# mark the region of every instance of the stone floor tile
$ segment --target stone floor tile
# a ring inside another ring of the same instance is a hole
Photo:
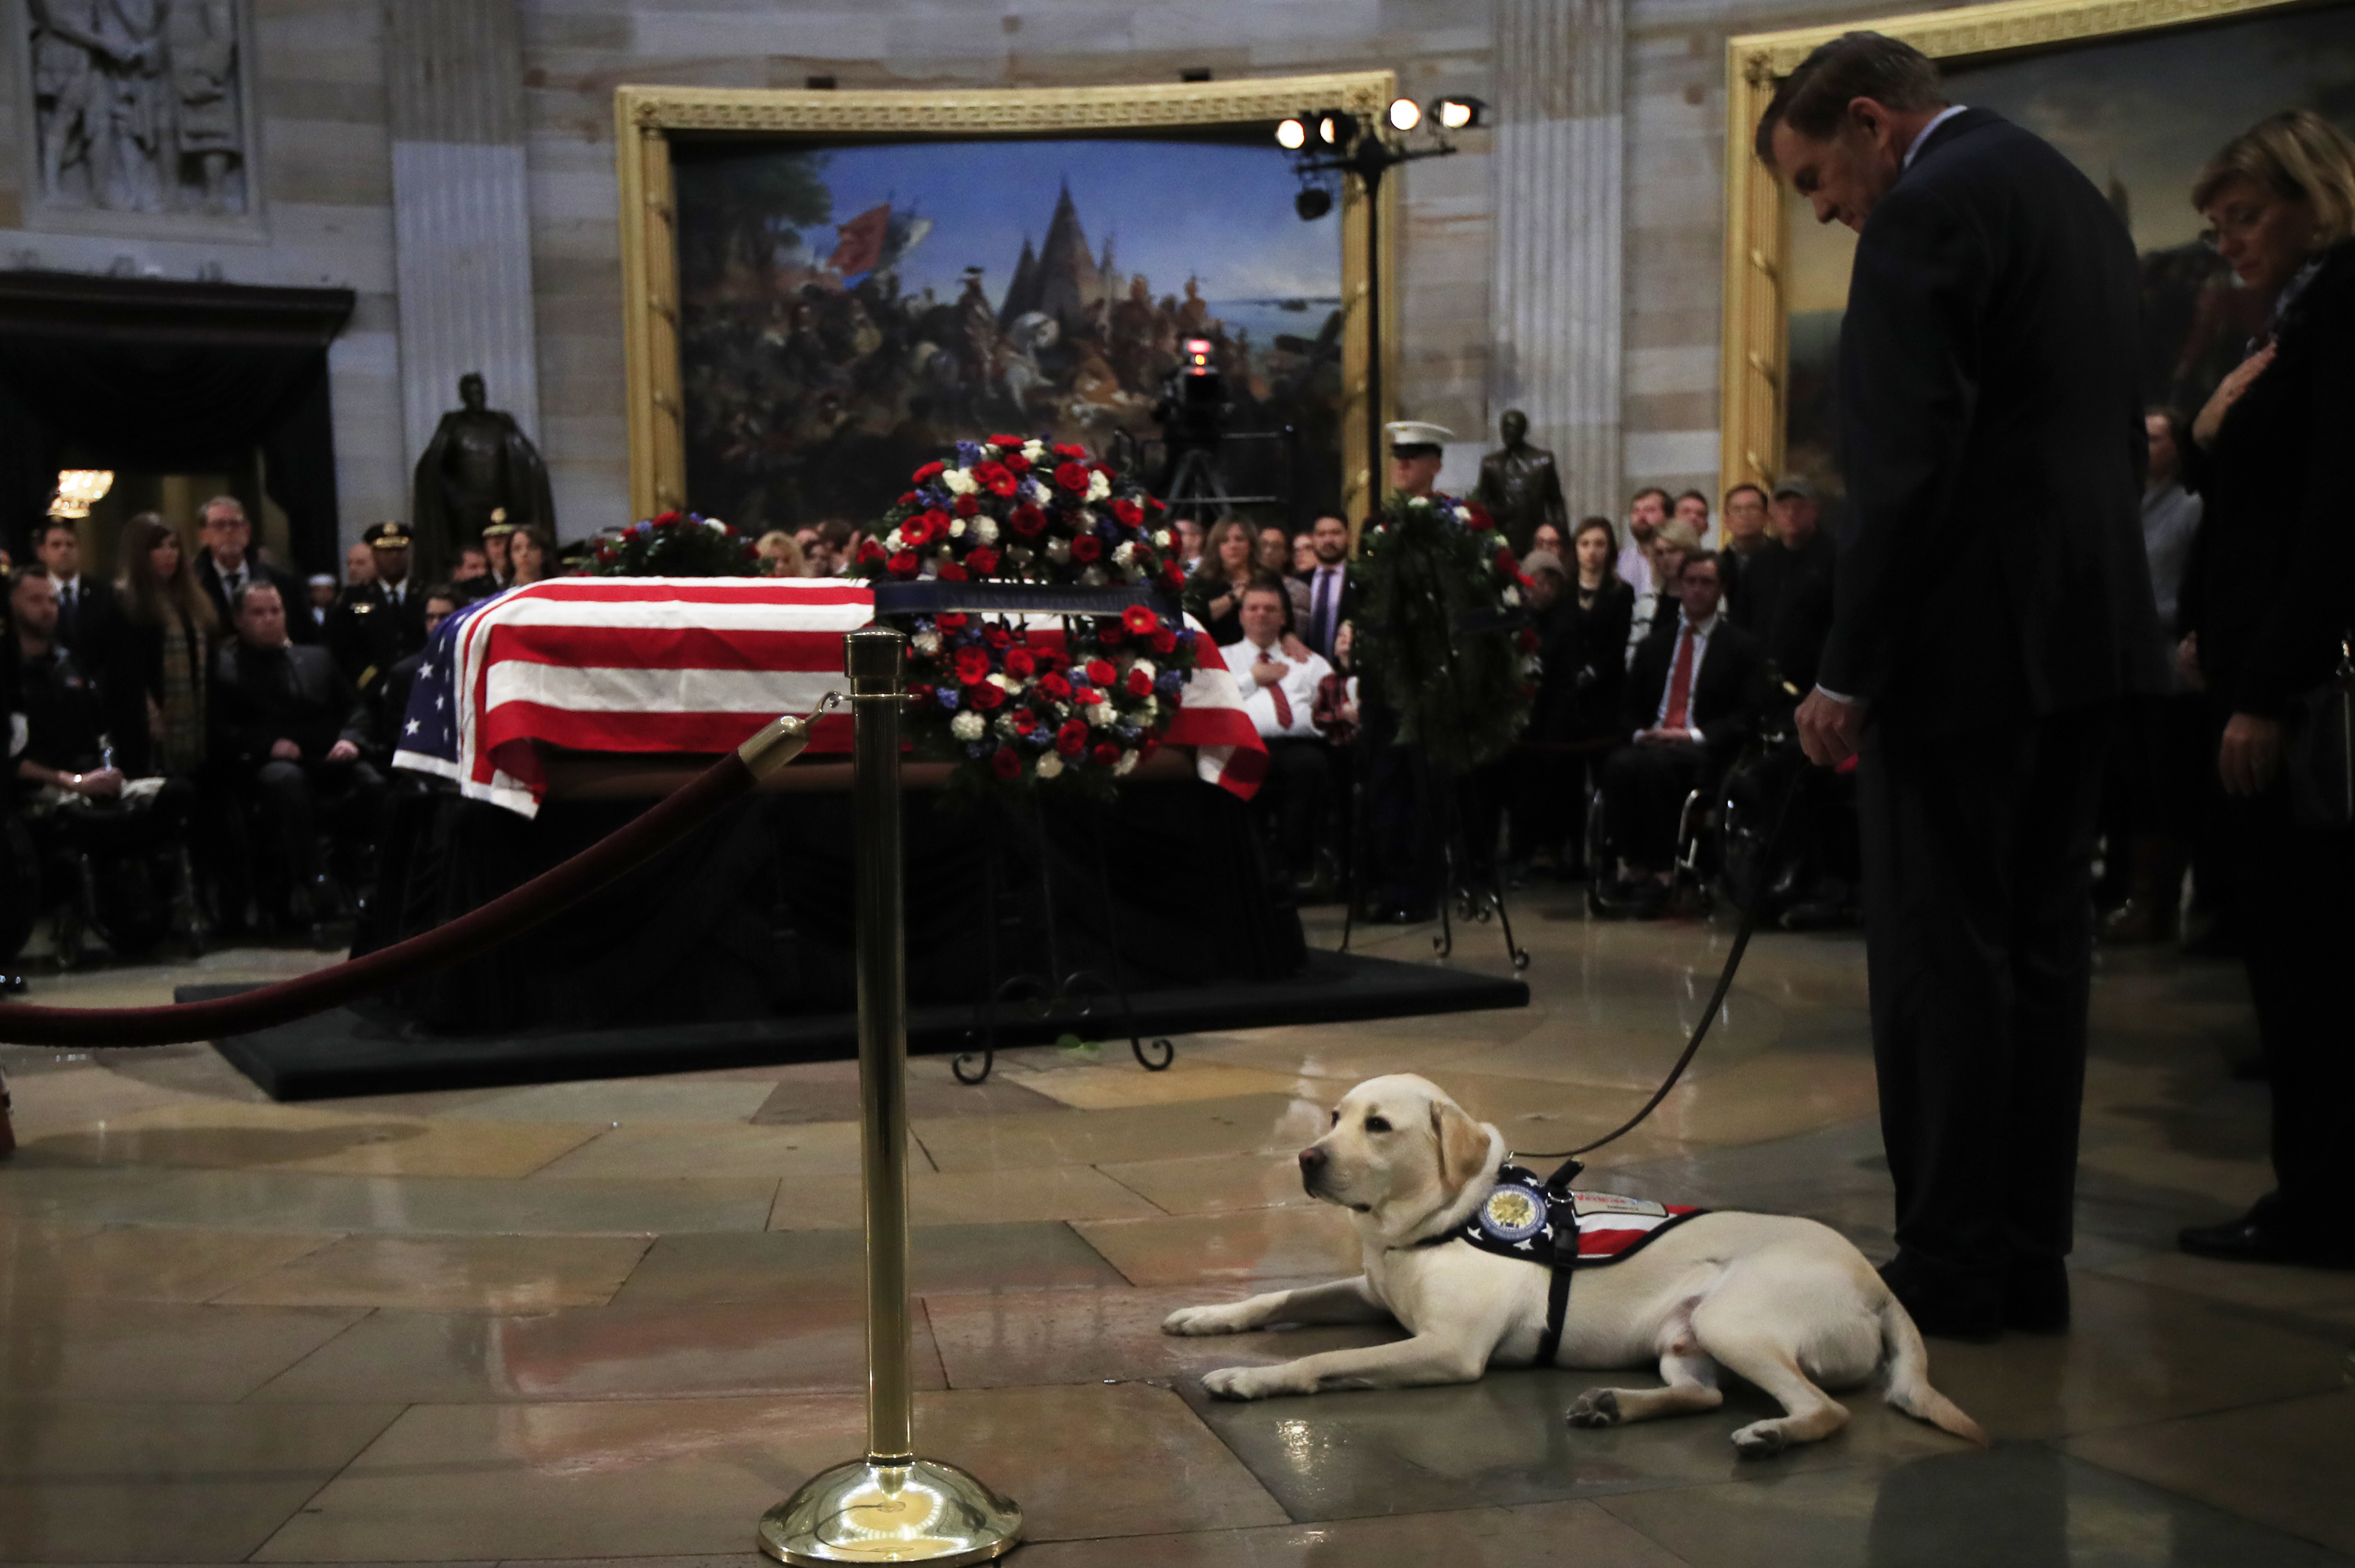
[[[297,1410],[223,1404],[8,1400],[0,1407],[0,1563],[233,1563],[244,1559],[395,1420],[398,1405],[325,1405]]]
[[[1739,1458],[1729,1438],[1737,1426],[1782,1412],[1770,1399],[1738,1386],[1719,1411],[1597,1431],[1570,1429],[1562,1414],[1581,1391],[1594,1386],[1657,1387],[1648,1372],[1560,1370],[1496,1372],[1471,1384],[1414,1389],[1338,1393],[1238,1404],[1211,1399],[1189,1380],[1178,1389],[1297,1520],[1311,1520],[1593,1497],[1626,1490],[1682,1488],[1760,1474],[1758,1463]],[[1788,1451],[1773,1461],[1774,1476],[1961,1451],[1967,1444],[1886,1408],[1873,1390],[1842,1396],[1852,1420],[1830,1440]]]
[[[354,1117],[302,1107],[209,1100],[137,1110],[79,1128],[62,1128],[23,1139],[16,1159],[27,1163],[163,1165],[412,1177],[516,1178],[525,1176],[596,1136],[601,1128],[557,1124],[483,1125],[410,1118]]]
[[[855,1122],[813,1123],[783,1127],[738,1127],[649,1122],[606,1129],[591,1141],[535,1172],[540,1182],[585,1178],[653,1180],[689,1171],[707,1178],[779,1178],[807,1175],[856,1174],[859,1167],[859,1128]],[[922,1159],[911,1147],[911,1162]]]
[[[815,1471],[854,1456],[864,1445],[863,1399],[847,1394],[789,1399],[687,1400],[510,1406],[415,1406],[270,1542],[257,1560],[287,1563],[474,1556],[617,1556],[740,1552],[760,1515]],[[1146,1534],[1286,1522],[1278,1506],[1171,1393],[1134,1384],[926,1393],[915,1402],[919,1451],[966,1467],[1022,1504],[1029,1539]]]
[[[1165,1212],[1124,1184],[1091,1166],[1060,1166],[943,1174],[928,1171],[911,1171],[909,1198],[911,1224],[921,1225],[1122,1219],[1156,1217]]]
[[[760,1083],[681,1083],[659,1077],[549,1084],[497,1093],[442,1113],[453,1119],[522,1122],[547,1121],[600,1126],[645,1122],[746,1123],[770,1097],[770,1086]]]
[[[2208,1299],[2261,1310],[2312,1319],[2344,1328],[2355,1326],[2355,1273],[2286,1266],[2227,1263],[2169,1251],[2143,1254],[2098,1270],[2110,1277],[2187,1292]]]
[[[986,1120],[976,1118],[925,1118],[913,1123],[914,1132],[937,1171],[950,1172],[1222,1153],[1291,1152],[1315,1137],[1327,1119],[1322,1109],[1284,1095],[1260,1095],[1089,1112],[1071,1111]]]
[[[615,1298],[622,1306],[859,1298],[864,1287],[864,1238],[858,1232],[816,1230],[741,1234],[677,1234],[659,1237]],[[913,1294],[1126,1284],[1120,1272],[1064,1224],[1036,1224],[911,1227],[910,1254]]]
[[[1180,1058],[1255,1067],[1297,1078],[1323,1081],[1312,1096],[1327,1103],[1363,1078],[1396,1072],[1422,1072],[1482,1056],[1498,1048],[1492,1039],[1455,1033],[1459,1022],[1473,1015],[1450,1015],[1444,1029],[1427,1027],[1417,1035],[1396,1037],[1369,1035],[1356,1022],[1340,1029],[1319,1026],[1289,1026],[1212,1035],[1178,1037],[1175,1043]]]
[[[2063,1444],[2069,1453],[2122,1473],[2355,1557],[2355,1391],[2343,1386],[2324,1393],[2152,1425],[2079,1436]]]
[[[59,1399],[230,1404],[239,1401],[363,1317],[357,1308],[234,1308],[185,1303],[113,1299],[100,1305],[85,1300],[0,1296],[0,1387],[10,1399]]]
[[[601,1304],[611,1298],[649,1246],[645,1237],[353,1235],[266,1273],[216,1298],[230,1304],[386,1307],[415,1311],[528,1312]]]
[[[1100,1065],[1063,1065],[1042,1071],[1008,1070],[1009,1081],[1073,1108],[1095,1110],[1264,1095],[1295,1095],[1307,1092],[1295,1075],[1266,1069],[1178,1055],[1165,1071],[1147,1072],[1124,1055]]]
[[[1395,1325],[1327,1326],[1218,1337],[1171,1337],[1161,1332],[1160,1324],[1174,1309],[1208,1301],[1240,1298],[1238,1290],[1178,1286],[1150,1288],[1103,1288],[1082,1291],[1029,1290],[925,1297],[923,1308],[951,1385],[961,1388],[1083,1383],[1114,1380],[1176,1383],[1223,1366],[1270,1364],[1327,1350],[1386,1342],[1404,1335]],[[1268,1285],[1269,1289],[1319,1282],[1305,1279]]]
[[[461,1404],[764,1394],[861,1390],[868,1377],[863,1303],[855,1298],[780,1298],[760,1302],[591,1307],[526,1315],[376,1311],[253,1393],[256,1402]],[[938,1388],[946,1383],[925,1317],[919,1312],[912,1330],[912,1354],[918,1387]]]
[[[1977,1454],[1806,1474],[1776,1473],[1782,1459],[1756,1462],[1732,1483],[1610,1497],[1600,1506],[1699,1568],[2132,1568],[2160,1562],[2178,1568],[2343,1568],[2345,1560],[2307,1543],[2033,1445],[2015,1445]]]
[[[1005,1116],[1065,1108],[1058,1102],[995,1073],[977,1085],[962,1084],[953,1076],[947,1057],[912,1057],[908,1064],[908,1101],[911,1118]],[[754,1125],[793,1125],[812,1121],[858,1121],[862,1101],[855,1061],[800,1064],[762,1070],[774,1085],[769,1097],[751,1118]]]
[[[1443,1563],[1452,1568],[1678,1568],[1683,1561],[1590,1502],[1578,1501],[1353,1519],[1308,1524],[1124,1539],[1040,1542],[1025,1548],[1018,1561],[1025,1568],[1428,1568]]]
[[[1151,1286],[1196,1281],[1215,1286],[1273,1278],[1336,1277],[1361,1273],[1359,1244],[1345,1214],[1327,1204],[1308,1209],[1281,1208],[1147,1219],[1079,1223],[1073,1227],[1134,1285]]]
[[[1110,1163],[1098,1167],[1103,1174],[1150,1201],[1155,1207],[1173,1214],[1208,1213],[1274,1207],[1307,1207],[1316,1202],[1305,1192],[1297,1161],[1288,1153],[1262,1156],[1209,1155]]]
[[[199,1227],[102,1226],[61,1233],[38,1225],[0,1225],[0,1299],[15,1304],[54,1298],[201,1303],[248,1279],[321,1248],[337,1239],[334,1234],[274,1233]]]

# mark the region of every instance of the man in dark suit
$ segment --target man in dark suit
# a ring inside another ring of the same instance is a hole
[[[1678,814],[1689,791],[1724,770],[1751,732],[1759,701],[1762,665],[1757,641],[1721,612],[1721,569],[1715,554],[1696,553],[1684,561],[1678,584],[1680,607],[1677,621],[1638,645],[1628,680],[1625,723],[1634,738],[1604,759],[1600,783],[1606,832],[1626,872],[1617,899],[1641,916],[1657,914],[1666,905],[1670,886]]]
[[[423,648],[427,636],[424,595],[410,578],[411,536],[400,523],[387,521],[370,524],[362,536],[374,556],[371,579],[348,588],[326,622],[325,641],[344,672],[362,694],[368,694],[382,673],[401,660]]]
[[[2137,523],[2145,441],[2137,379],[2138,306],[2136,251],[2101,192],[2051,146],[1990,112],[1949,105],[1934,66],[1909,45],[1854,32],[1817,48],[1778,89],[1757,130],[1756,151],[1817,212],[1860,232],[1840,349],[1839,423],[1849,493],[1829,640],[1797,725],[1810,758],[1828,765],[1858,752],[1872,1016],[1885,1143],[1897,1189],[1897,1256],[1882,1273],[1925,1331],[1975,1336],[2063,1327],[2090,968],[2089,862],[2112,710],[2126,693],[2161,690],[2153,599]]]
[[[72,521],[49,517],[35,529],[35,551],[55,589],[58,608],[55,643],[72,653],[80,670],[94,673],[108,667],[118,614],[112,586],[82,573],[78,532]]]
[[[198,584],[212,600],[218,623],[224,628],[236,625],[232,602],[237,592],[248,583],[268,582],[278,589],[282,602],[290,610],[285,632],[295,642],[314,643],[321,641],[321,630],[314,619],[298,610],[307,600],[304,585],[293,574],[261,558],[253,550],[251,526],[240,501],[220,494],[205,503],[199,512],[199,539],[202,546],[194,563]]]
[[[1336,643],[1340,627],[1357,612],[1357,599],[1348,569],[1350,541],[1347,521],[1337,514],[1317,517],[1310,534],[1316,564],[1307,575],[1309,592],[1309,615],[1301,633],[1307,646],[1330,664],[1337,663]]]

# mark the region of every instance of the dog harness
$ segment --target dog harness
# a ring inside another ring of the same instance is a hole
[[[1605,1192],[1575,1191],[1567,1187],[1582,1168],[1572,1160],[1546,1180],[1509,1161],[1501,1166],[1487,1196],[1462,1224],[1411,1244],[1417,1250],[1461,1242],[1493,1255],[1546,1266],[1550,1274],[1546,1323],[1539,1346],[1537,1365],[1550,1365],[1563,1330],[1572,1276],[1580,1269],[1612,1266],[1634,1255],[1659,1235],[1707,1210]]]

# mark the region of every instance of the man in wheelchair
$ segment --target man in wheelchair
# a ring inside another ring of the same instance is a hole
[[[1753,732],[1763,697],[1763,657],[1758,641],[1721,613],[1721,566],[1714,555],[1696,554],[1685,561],[1676,586],[1681,609],[1674,622],[1663,621],[1639,647],[1628,676],[1625,722],[1633,737],[1604,759],[1598,800],[1606,863],[1595,865],[1602,911],[1652,918],[1665,910],[1673,894],[1678,841],[1686,802],[1696,789],[1713,789]]]
[[[176,915],[197,934],[184,832],[193,792],[185,781],[162,778],[129,779],[112,764],[98,687],[57,638],[59,612],[56,586],[42,566],[21,567],[11,583],[10,602],[19,662],[17,704],[12,721],[18,813],[32,839],[39,885],[37,906],[59,909],[58,954],[61,964],[78,959],[83,929],[94,927],[113,951],[127,958],[149,951],[168,933]],[[23,930],[10,923],[20,945]]]

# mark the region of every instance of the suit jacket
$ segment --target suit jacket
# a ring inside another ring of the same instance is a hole
[[[1742,567],[1741,609],[1735,620],[1760,640],[1768,666],[1768,682],[1795,687],[1802,697],[1816,684],[1821,653],[1830,629],[1834,609],[1837,548],[1830,536],[1819,531],[1806,546],[1793,551],[1778,540],[1757,551]],[[1788,692],[1769,693],[1795,701]]]
[[[2136,251],[2122,222],[2094,185],[2046,143],[1985,110],[1966,110],[1926,136],[1914,161],[1870,214],[1858,245],[1840,347],[1838,421],[1849,506],[1829,636],[1817,676],[1827,689],[1873,701],[1877,722],[1919,734],[1953,734],[2166,688],[2138,511],[2147,451],[2139,387],[2139,291]]]
[[[307,590],[303,582],[293,574],[248,551],[247,563],[250,580],[270,582],[278,588],[286,610],[286,629],[290,639],[298,643],[314,643],[321,641],[321,630],[310,609]],[[197,581],[213,602],[218,624],[227,635],[235,636],[236,621],[217,566],[209,550],[199,548],[195,558]]]
[[[373,581],[345,591],[328,615],[325,641],[346,676],[362,691],[368,691],[383,673],[405,657],[422,649],[426,641],[423,587],[412,580],[404,583],[400,599],[396,603],[383,583]]]
[[[2202,674],[2236,711],[2280,717],[2296,696],[2329,677],[2340,639],[2355,620],[2355,535],[2344,516],[2351,469],[2348,432],[2355,428],[2355,240],[2332,247],[2275,323],[2276,357],[2229,411],[2207,451],[2187,438],[2181,442],[2187,482],[2202,496],[2204,510],[2183,579],[2179,612],[2181,631],[2198,633]]]
[[[1689,715],[1714,760],[1728,761],[1753,731],[1763,694],[1763,658],[1758,640],[1721,613],[1693,677]],[[1641,642],[1627,681],[1624,722],[1627,734],[1654,727],[1667,689],[1682,630],[1680,620],[1664,633]]]
[[[294,643],[278,650],[261,652],[237,639],[223,646],[215,658],[211,707],[213,754],[254,768],[270,759],[272,746],[281,738],[295,741],[305,762],[319,762],[338,739],[348,739],[366,752],[373,739],[370,715],[358,694],[325,648]]]
[[[85,572],[77,579],[76,591],[69,605],[61,599],[55,641],[74,654],[77,666],[95,677],[107,668],[112,657],[112,644],[121,628],[122,620],[113,586]]]
[[[1343,562],[1341,579],[1336,593],[1332,625],[1327,629],[1327,641],[1321,645],[1313,635],[1315,612],[1314,592],[1318,568],[1299,580],[1308,595],[1305,608],[1295,607],[1297,635],[1315,652],[1330,662],[1334,656],[1330,643],[1337,635],[1339,626],[1352,619],[1358,612],[1359,599],[1357,586],[1348,562]]]

